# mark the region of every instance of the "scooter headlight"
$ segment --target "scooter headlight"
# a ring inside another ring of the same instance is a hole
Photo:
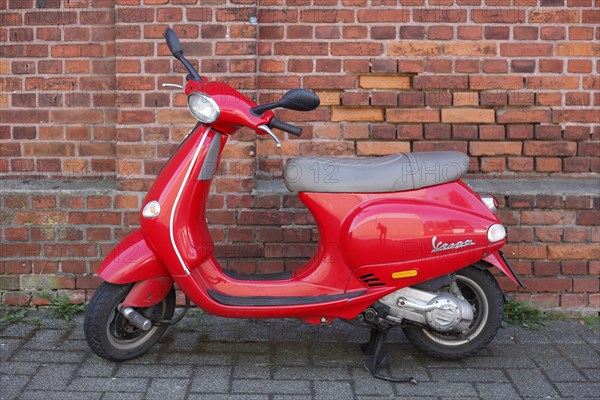
[[[499,241],[505,238],[506,236],[506,231],[503,225],[499,224],[494,224],[488,228],[487,237],[489,241],[489,242],[494,243]]]
[[[211,123],[217,120],[220,114],[220,110],[216,102],[210,97],[205,94],[201,93],[192,93],[188,98],[188,106],[190,111],[194,117],[198,120],[203,123]]]

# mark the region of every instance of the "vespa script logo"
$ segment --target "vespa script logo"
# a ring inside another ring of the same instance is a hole
[[[476,243],[469,239],[465,241],[459,241],[455,243],[444,243],[440,241],[436,243],[437,239],[437,235],[432,238],[432,253],[453,249],[458,249],[464,247],[475,245]]]

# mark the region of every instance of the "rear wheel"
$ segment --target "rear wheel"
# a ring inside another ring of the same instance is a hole
[[[159,320],[171,320],[175,307],[175,292],[173,287],[161,303],[154,306],[135,309],[155,324],[147,331],[135,327],[116,309],[123,301],[133,285],[117,285],[105,282],[97,289],[87,308],[84,320],[84,333],[89,346],[99,356],[112,361],[125,361],[142,355],[159,340],[167,328],[167,325],[155,325]]]
[[[442,359],[458,359],[475,353],[486,347],[495,337],[503,319],[504,297],[493,275],[487,270],[471,266],[456,273],[456,283],[464,299],[474,307],[474,318],[466,333],[441,333],[428,328],[412,325],[403,326],[403,330],[408,340],[420,350],[434,357]]]

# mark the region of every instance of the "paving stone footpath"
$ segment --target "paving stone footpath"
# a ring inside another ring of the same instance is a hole
[[[48,318],[46,311],[30,311],[24,322],[0,325],[0,399],[68,400],[73,399],[159,399],[262,400],[351,399],[370,400],[386,398],[419,399],[551,399],[555,398],[600,399],[600,331],[573,321],[550,321],[536,331],[514,326],[502,329],[494,342],[480,354],[461,361],[439,361],[422,354],[407,343],[400,330],[391,333],[386,348],[391,354],[391,372],[415,375],[419,385],[397,384],[373,379],[363,367],[363,356],[357,345],[368,339],[368,331],[340,322],[327,327],[307,325],[293,320],[231,320],[193,312],[177,325],[169,329],[161,341],[144,356],[124,363],[107,362],[90,351],[84,339],[82,316],[70,322]]]

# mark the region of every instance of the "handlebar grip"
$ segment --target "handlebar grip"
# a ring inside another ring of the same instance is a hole
[[[275,118],[273,118],[269,123],[269,127],[271,128],[275,128],[294,135],[299,137],[302,133],[302,129],[299,127],[286,123]]]

